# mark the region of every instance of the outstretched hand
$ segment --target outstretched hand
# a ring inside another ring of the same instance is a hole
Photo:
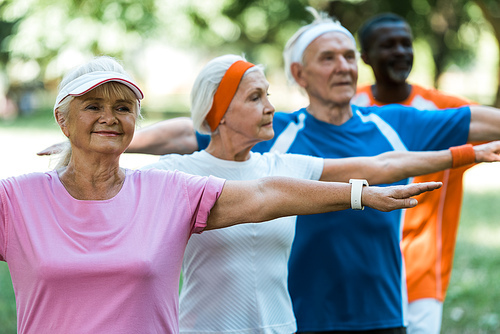
[[[38,156],[42,156],[49,155],[57,154],[62,152],[64,148],[65,143],[63,142],[59,143],[57,143],[50,146],[38,152],[37,153]]]
[[[493,141],[488,143],[474,146],[475,158],[476,162],[491,162],[500,161],[500,141]]]
[[[371,208],[386,212],[398,209],[402,209],[415,207],[418,203],[417,199],[411,198],[424,192],[431,191],[440,188],[443,184],[440,182],[424,182],[422,183],[417,183],[406,185],[383,187],[376,187],[372,186],[363,188],[362,195],[362,204]]]

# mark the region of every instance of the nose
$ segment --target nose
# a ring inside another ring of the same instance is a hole
[[[116,119],[115,113],[112,107],[107,106],[105,107],[104,107],[100,115],[99,122],[103,124],[113,124],[117,122],[117,117]]]
[[[349,63],[345,57],[343,56],[339,56],[337,59],[335,68],[335,72],[344,73],[342,72],[347,72],[349,69]]]
[[[393,48],[393,53],[397,55],[408,55],[406,54],[412,53],[412,47],[409,47],[405,45],[402,43],[396,43]]]
[[[267,96],[266,96],[265,100],[264,113],[268,114],[269,113],[273,113],[275,112],[275,108]]]

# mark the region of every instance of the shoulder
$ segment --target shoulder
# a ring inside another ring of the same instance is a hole
[[[415,92],[414,97],[420,96],[424,99],[430,101],[436,105],[439,109],[448,108],[455,108],[467,105],[474,104],[471,100],[441,91],[434,88],[428,88],[418,85],[412,84],[412,88]]]
[[[160,157],[158,161],[148,165],[141,167],[141,170],[153,169],[164,170],[168,171],[168,170],[172,171],[176,169],[180,169],[180,166],[188,161],[195,159],[199,154],[199,152],[194,152],[196,153],[183,155],[179,154],[167,154]]]
[[[51,181],[58,177],[56,171],[51,171],[43,173],[42,172],[30,173],[12,177],[0,180],[0,184],[1,184],[5,187],[9,185],[13,186],[14,185],[22,186],[26,185],[33,186],[40,185]]]
[[[171,183],[179,179],[179,174],[175,171],[165,170],[153,167],[149,168],[134,170],[126,169],[127,176],[131,182],[137,185],[146,186],[157,186],[168,182]]]
[[[202,176],[190,174],[179,170],[162,170],[155,168],[149,168],[151,169],[131,170],[127,170],[127,174],[130,179],[136,186],[145,187],[144,189],[152,189],[165,188],[167,184],[170,191],[176,188],[183,188],[187,190],[200,189],[205,187],[216,188],[221,188],[225,180],[211,176]]]
[[[59,192],[53,190],[63,186],[55,183],[58,179],[57,172],[52,170],[51,172],[41,173],[31,173],[8,178],[0,180],[0,203],[6,203],[12,201],[23,202],[32,200],[37,201],[48,198],[52,199],[58,196]]]
[[[415,109],[415,108],[398,104],[387,104],[389,105],[377,106],[372,105],[370,106],[363,106],[353,105],[353,115],[359,114],[364,115],[375,114],[389,116],[393,113],[407,112]]]
[[[314,157],[309,155],[304,154],[286,153],[272,152],[262,153],[262,157],[272,161],[280,162],[288,164],[293,164],[300,163],[308,161],[317,160],[323,161],[323,158]]]
[[[366,93],[370,95],[371,95],[371,89],[372,85],[370,84],[366,84],[364,85],[359,85],[357,88],[356,94],[357,93]]]
[[[351,100],[351,104],[353,104],[359,106],[365,106],[374,105],[375,103],[374,98],[372,94],[371,85],[365,85],[363,86],[359,86],[357,89],[356,93],[352,99]]]
[[[275,113],[274,120],[280,122],[287,122],[285,123],[292,122],[296,122],[302,118],[304,116],[301,116],[307,113],[306,108],[303,108],[293,112],[285,112],[281,111]]]
[[[378,122],[376,120],[382,120],[386,122],[398,124],[408,124],[426,116],[433,117],[435,112],[431,113],[426,111],[423,111],[411,106],[396,104],[388,104],[390,105],[365,107],[357,107],[358,112],[353,113],[358,115],[363,123],[370,121]]]

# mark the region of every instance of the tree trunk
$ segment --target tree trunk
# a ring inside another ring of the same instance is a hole
[[[484,18],[489,22],[492,27],[499,46],[499,69],[497,75],[498,82],[497,87],[497,91],[494,103],[493,105],[498,108],[500,108],[500,13],[493,10],[493,6],[489,6],[484,0],[475,0],[475,3],[479,6],[482,11]]]

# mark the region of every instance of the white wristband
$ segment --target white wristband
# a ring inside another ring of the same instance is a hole
[[[364,206],[361,203],[362,188],[366,185],[367,186],[369,185],[367,181],[368,180],[358,179],[350,179],[349,182],[351,185],[351,208],[354,210],[364,210]]]

